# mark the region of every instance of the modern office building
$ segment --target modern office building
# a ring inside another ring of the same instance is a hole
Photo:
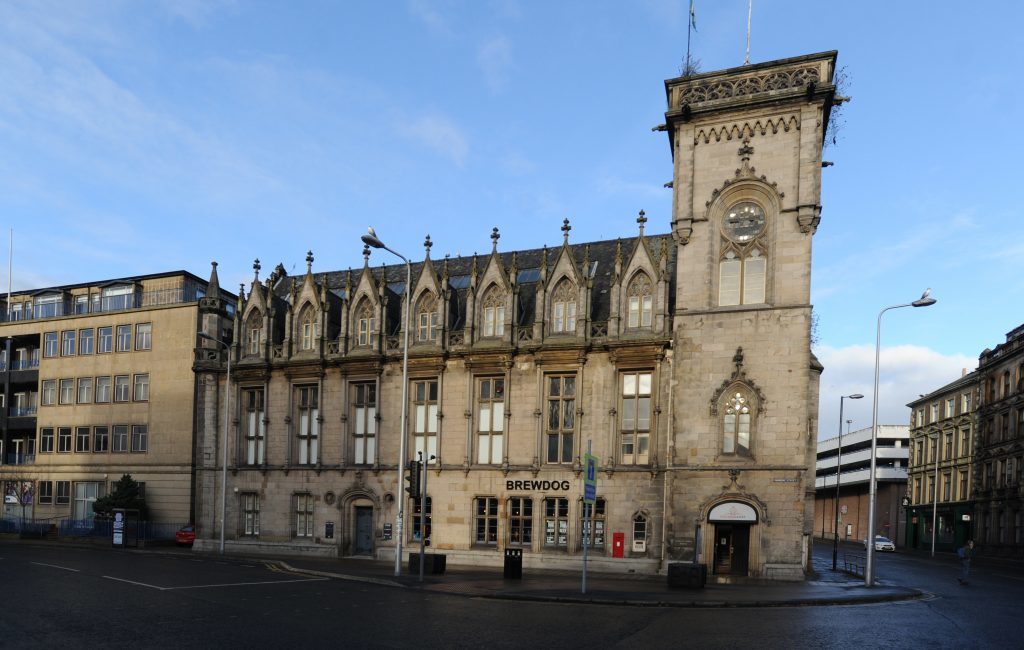
[[[143,484],[151,521],[188,523],[193,501],[193,407],[195,388],[192,361],[200,302],[211,291],[228,310],[233,306],[234,297],[190,273],[181,271],[15,292],[4,300],[0,336],[4,342],[0,356],[3,408],[0,412],[0,479],[4,486],[5,502],[2,517],[55,524],[63,520],[86,521],[92,518],[92,503],[126,473]]]
[[[960,378],[908,404],[911,411],[911,453],[908,481],[909,508],[907,512],[906,535],[902,541],[910,548],[931,548],[933,543],[938,550],[952,551],[961,546],[972,536],[975,492],[975,460],[979,373],[965,371]]]
[[[869,514],[869,494],[872,428],[868,427],[818,442],[815,484],[815,536],[830,540],[834,539],[837,519],[840,541],[860,541],[867,538]],[[876,495],[875,528],[876,534],[888,537],[899,545],[907,477],[909,429],[906,425],[879,425],[876,446]],[[837,474],[839,485],[837,501]]]
[[[212,301],[201,307],[203,330],[226,345],[203,341],[197,353],[197,548],[216,548],[223,528],[229,553],[281,552],[393,558],[400,538],[406,551],[417,548],[421,535],[452,564],[499,565],[506,548],[522,550],[527,567],[578,567],[585,538],[600,569],[656,573],[673,561],[702,561],[715,579],[802,579],[808,566],[813,519],[816,414],[820,365],[810,350],[811,242],[820,218],[821,147],[835,97],[835,51],[667,80],[665,125],[673,163],[673,214],[658,216],[665,232],[651,235],[644,212],[616,241],[573,242],[568,219],[529,250],[500,251],[498,228],[493,229],[489,255],[433,260],[429,237],[410,272],[384,251],[365,250],[359,270],[314,272],[310,253],[305,275],[288,277],[281,266],[263,280],[257,272],[233,317]],[[599,458],[597,497],[589,528],[583,524],[582,475],[588,451]],[[406,499],[400,467],[422,455],[429,471],[426,497]],[[402,415],[407,412],[408,454],[400,459]]]

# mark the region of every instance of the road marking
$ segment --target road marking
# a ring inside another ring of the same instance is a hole
[[[308,582],[317,581],[325,581],[329,578],[309,578],[307,579],[268,581],[256,582],[234,583],[217,584],[211,585],[202,585],[178,587],[168,587],[163,589],[170,590],[195,589],[229,587],[279,584]]]
[[[167,588],[149,584],[123,579],[111,576],[102,576],[103,578],[126,583],[158,590],[162,591],[169,589]]]
[[[80,570],[62,566],[43,563],[35,562],[31,562],[31,564],[59,569],[67,571],[75,572],[79,572]]]

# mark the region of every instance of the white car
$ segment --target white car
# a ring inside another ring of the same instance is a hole
[[[889,539],[880,535],[876,535],[874,545],[876,551],[895,551],[895,544]],[[867,540],[862,540],[864,547],[867,548]]]

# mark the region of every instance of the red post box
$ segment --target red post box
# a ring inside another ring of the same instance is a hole
[[[615,532],[613,535],[613,557],[618,558],[624,558],[624,532]]]

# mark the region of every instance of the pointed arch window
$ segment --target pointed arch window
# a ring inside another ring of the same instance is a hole
[[[262,317],[259,311],[253,311],[248,320],[246,328],[246,346],[247,354],[251,356],[256,356],[260,354],[262,338]]]
[[[644,328],[650,328],[652,324],[653,305],[652,284],[646,273],[640,272],[634,276],[627,288],[627,298],[628,308],[627,325],[629,329]]]
[[[319,335],[319,322],[317,324],[313,308],[308,306],[303,311],[300,317],[301,339],[301,349],[305,351],[313,349],[315,340]]]
[[[728,454],[749,455],[751,447],[751,436],[753,429],[754,411],[753,402],[748,391],[741,387],[737,386],[726,392],[724,407],[722,411],[722,454]]]
[[[439,321],[438,302],[436,298],[432,293],[425,292],[417,303],[417,340],[420,342],[436,342],[439,328]]]
[[[721,306],[756,304],[765,303],[766,258],[760,247],[755,246],[743,251],[730,247],[726,250],[720,262],[719,302]]]
[[[576,329],[577,301],[577,294],[575,286],[567,279],[563,278],[558,284],[552,295],[552,332],[557,333],[574,333]]]
[[[356,311],[357,339],[357,346],[365,347],[370,345],[372,333],[377,330],[376,321],[372,305],[369,300],[364,298],[360,303]]]
[[[503,336],[504,332],[505,316],[505,296],[497,287],[492,285],[487,291],[484,296],[483,305],[483,337],[498,337]]]

